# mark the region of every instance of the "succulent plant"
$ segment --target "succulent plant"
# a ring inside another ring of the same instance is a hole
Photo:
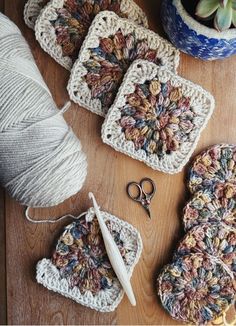
[[[236,28],[236,0],[200,0],[197,6],[196,11],[196,15],[201,18],[204,19],[213,19],[214,17],[214,27],[219,31],[223,31],[229,29],[233,24]]]

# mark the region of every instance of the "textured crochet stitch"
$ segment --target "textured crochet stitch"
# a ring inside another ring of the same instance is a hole
[[[67,226],[57,242],[56,248],[51,259],[44,259],[38,262],[37,267],[37,281],[50,290],[57,292],[83,305],[102,312],[109,312],[115,310],[122,299],[124,292],[111,266],[107,255],[99,226],[93,208],[90,208],[85,217],[80,218],[71,224]],[[120,251],[125,263],[130,278],[134,268],[140,257],[142,249],[142,241],[140,235],[136,229],[129,224],[106,212],[101,212],[104,219]]]
[[[176,72],[179,62],[179,52],[168,42],[155,33],[126,19],[119,18],[116,14],[112,12],[104,11],[96,16],[90,28],[87,36],[79,54],[78,58],[73,67],[68,87],[68,91],[71,99],[82,106],[91,111],[102,116],[106,114],[108,109],[112,104],[117,93],[123,78],[127,70],[133,61],[137,59],[145,59],[164,66],[169,69]]]
[[[236,208],[235,145],[222,144],[213,146],[199,154],[194,160],[190,168],[188,184],[193,196],[184,209],[183,222],[187,233],[180,242],[174,254],[173,263],[164,267],[158,278],[158,292],[163,306],[170,314],[175,319],[199,325],[207,324],[211,321],[217,321],[219,317],[225,322],[226,312],[235,301],[236,289],[235,277],[236,269]]]
[[[213,223],[218,222],[223,222],[229,226],[236,227],[236,182],[233,183],[229,182],[222,182],[214,184],[214,187],[206,188],[195,193],[186,205],[183,212],[183,221],[185,230],[189,230],[194,226],[202,223],[209,222]]]
[[[210,188],[214,188],[215,184],[221,182],[229,182],[236,183],[236,145],[230,144],[221,144],[212,146],[198,155],[194,160],[189,172],[188,182],[189,190],[193,193],[203,189]]]
[[[163,306],[169,313],[175,319],[198,325],[204,325],[213,320],[219,317],[222,313],[228,309],[230,304],[234,302],[236,287],[234,277],[228,267],[214,257],[203,253],[195,253],[179,258],[171,264],[165,267],[159,276],[157,282],[158,292]]]
[[[189,231],[179,244],[174,256],[174,260],[178,259],[179,256],[183,256],[191,253],[198,252],[205,252],[209,254],[222,260],[225,265],[227,265],[230,270],[236,273],[236,228],[231,228],[223,223],[203,223],[203,224],[196,226]]]
[[[200,87],[178,76],[167,70],[147,61],[140,60],[135,62],[129,70],[120,89],[116,99],[113,105],[110,109],[102,128],[102,138],[104,142],[110,145],[116,150],[126,154],[133,158],[144,162],[154,169],[169,173],[176,173],[182,170],[182,169],[189,159],[195,148],[201,132],[205,126],[213,111],[214,105],[214,100],[212,96]]]
[[[35,31],[36,37],[43,49],[53,57],[56,61],[67,69],[70,70],[74,61],[77,59],[80,48],[95,16],[101,11],[108,10],[116,12],[119,16],[126,17],[136,23],[147,26],[147,19],[143,11],[131,0],[100,0],[96,1],[82,0],[51,0],[42,10],[39,15],[35,25]],[[31,6],[35,7],[31,2],[26,6],[29,12],[29,7]]]
[[[24,20],[26,24],[29,28],[34,29],[35,23],[42,9],[49,1],[50,0],[28,0],[25,5],[24,8]]]

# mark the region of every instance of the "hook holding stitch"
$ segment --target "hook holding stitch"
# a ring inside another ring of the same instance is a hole
[[[93,193],[89,192],[89,198],[92,200],[95,211],[96,216],[100,227],[106,250],[108,256],[111,264],[115,273],[123,288],[129,299],[130,303],[134,306],[136,306],[136,301],[132,288],[125,264],[120,252],[111,234],[106,225],[99,208]]]

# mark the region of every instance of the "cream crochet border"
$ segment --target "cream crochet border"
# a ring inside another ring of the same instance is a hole
[[[57,15],[57,9],[62,8],[65,0],[51,0],[41,11],[36,21],[35,26],[35,32],[36,38],[45,52],[46,52],[56,61],[61,65],[68,70],[71,70],[72,66],[72,61],[69,56],[64,57],[63,55],[61,46],[57,44],[55,30],[50,21],[56,19]],[[140,7],[132,0],[121,0],[121,11],[129,16],[127,17],[136,23],[141,24],[147,27],[148,25],[147,17]],[[27,7],[29,12],[30,5],[34,9],[33,3],[37,0],[29,0],[29,4],[25,6]]]
[[[28,0],[25,5],[23,15],[25,23],[28,27],[34,30],[35,23],[39,15],[41,10],[42,10],[43,6],[42,4],[43,0]]]
[[[175,173],[180,172],[189,160],[196,146],[202,131],[206,125],[213,112],[215,101],[211,94],[206,91],[199,86],[178,76],[167,70],[147,61],[142,60],[138,60],[131,66],[126,75],[113,105],[109,110],[102,128],[102,136],[103,142],[111,146],[116,150],[126,154],[131,157],[145,163],[153,169],[172,174]],[[176,87],[181,86],[184,95],[191,98],[191,105],[197,114],[197,118],[195,118],[196,129],[191,134],[191,141],[182,144],[179,150],[169,155],[165,155],[163,159],[159,160],[157,155],[155,154],[148,156],[144,150],[136,150],[132,141],[127,141],[121,127],[117,125],[117,120],[121,119],[120,108],[124,106],[126,102],[126,95],[132,93],[135,89],[135,84],[140,83],[144,83],[148,80],[151,80],[157,76],[161,82],[166,82],[170,80],[172,85]]]
[[[70,288],[67,280],[61,278],[58,270],[55,265],[52,264],[51,260],[46,258],[38,262],[36,269],[36,276],[37,282],[41,284],[48,289],[58,293],[75,301],[78,303],[101,312],[110,312],[115,310],[123,298],[124,292],[118,280],[116,281],[111,289],[100,291],[97,295],[93,296],[89,291],[84,294],[81,294],[78,287]],[[110,220],[111,222],[112,228],[121,234],[124,240],[124,244],[132,253],[126,256],[127,261],[127,265],[126,265],[129,276],[131,277],[135,266],[138,262],[140,258],[143,246],[141,237],[138,231],[130,224],[106,212],[101,212],[105,221]],[[86,218],[88,221],[92,221],[95,215],[93,208],[90,208],[86,214]]]
[[[162,38],[156,33],[141,26],[138,26],[134,23],[126,19],[119,18],[114,12],[104,11],[97,15],[90,28],[89,32],[81,49],[78,58],[73,67],[67,89],[72,100],[87,109],[101,116],[105,116],[100,99],[93,99],[91,96],[91,92],[84,78],[87,73],[87,69],[84,67],[83,63],[89,59],[89,48],[93,48],[99,46],[100,38],[103,37],[107,37],[116,33],[120,28],[125,35],[135,32],[137,39],[140,40],[147,39],[150,48],[157,50],[158,56],[166,67],[175,72],[179,64],[179,51],[173,47],[170,43]]]

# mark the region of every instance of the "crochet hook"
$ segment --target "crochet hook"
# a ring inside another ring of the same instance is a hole
[[[101,231],[105,246],[107,254],[114,271],[124,290],[130,302],[133,306],[136,306],[136,301],[129,278],[124,261],[116,244],[103,219],[99,208],[93,193],[89,193],[89,198],[93,201],[93,205],[95,210],[95,212]]]

